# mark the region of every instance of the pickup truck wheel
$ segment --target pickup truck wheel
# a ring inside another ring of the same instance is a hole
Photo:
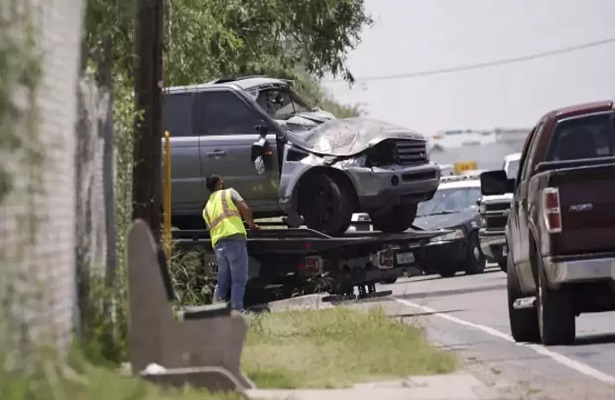
[[[525,297],[521,291],[518,283],[515,270],[512,264],[510,255],[507,259],[507,288],[508,306],[510,326],[511,332],[513,337],[516,342],[529,342],[534,343],[540,341],[540,336],[537,312],[536,308],[522,309],[514,309],[513,304],[517,299]]]
[[[307,227],[329,235],[336,236],[342,235],[347,230],[351,223],[353,207],[353,200],[352,193],[329,176],[325,174],[319,174],[311,177],[308,181],[304,183],[300,189],[300,207],[305,223]]]
[[[464,269],[466,274],[469,275],[479,274],[484,272],[486,264],[486,260],[484,255],[481,249],[480,244],[477,233],[473,232],[470,236],[468,242],[468,253],[465,261],[464,262]]]
[[[407,204],[403,205],[398,205],[380,210],[370,212],[369,215],[374,229],[382,232],[391,233],[397,233],[402,232],[410,228],[416,216],[417,210],[417,204]]]
[[[439,273],[440,277],[445,278],[449,278],[455,276],[456,272],[458,272],[454,269],[447,269],[440,272]]]
[[[507,272],[507,260],[505,259],[499,259],[498,261],[498,265],[503,272]]]
[[[548,287],[544,270],[540,259],[537,255],[538,269],[538,296],[537,300],[538,322],[541,341],[543,345],[567,345],[574,343],[576,332],[576,324],[570,287],[562,286],[556,290]]]

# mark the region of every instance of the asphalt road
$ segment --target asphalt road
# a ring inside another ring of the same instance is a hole
[[[393,297],[380,300],[392,316],[423,325],[426,329],[428,338],[442,348],[457,351],[466,369],[491,386],[505,399],[615,399],[615,313],[585,314],[577,318],[577,342],[571,346],[544,347],[540,345],[514,343],[510,334],[506,301],[506,275],[497,268],[490,268],[483,275],[467,276],[460,274],[451,278],[441,278],[437,276],[426,276],[403,279],[391,285],[382,285],[381,289],[393,290]]]

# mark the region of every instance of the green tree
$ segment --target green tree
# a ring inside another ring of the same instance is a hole
[[[214,77],[239,74],[267,74],[285,77],[297,77],[296,67],[302,66],[309,76],[320,78],[326,73],[341,76],[353,83],[353,78],[346,64],[346,54],[359,43],[362,29],[373,22],[365,9],[363,0],[310,0],[294,2],[279,0],[167,0],[165,59],[165,85],[178,85],[202,82]],[[90,56],[94,56],[102,51],[105,42],[110,40],[113,44],[114,75],[120,74],[131,76],[133,67],[133,30],[134,0],[89,0],[86,16],[86,29],[84,44]]]

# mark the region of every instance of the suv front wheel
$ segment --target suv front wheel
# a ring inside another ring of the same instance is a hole
[[[417,204],[406,204],[402,205],[398,205],[381,210],[373,211],[369,213],[370,219],[375,230],[388,233],[397,233],[405,231],[411,227],[415,219],[417,212]]]
[[[300,211],[307,227],[332,236],[339,236],[346,232],[351,223],[353,207],[353,196],[350,190],[330,176],[325,174],[315,174],[300,186]]]

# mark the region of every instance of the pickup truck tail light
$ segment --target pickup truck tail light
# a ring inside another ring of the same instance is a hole
[[[543,206],[546,228],[549,233],[557,233],[562,231],[562,224],[559,193],[558,188],[545,188],[543,191]]]

